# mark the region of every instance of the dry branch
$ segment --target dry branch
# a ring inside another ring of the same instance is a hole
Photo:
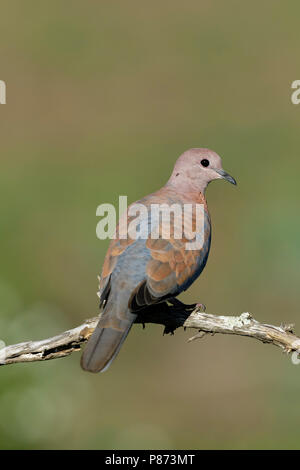
[[[158,323],[164,325],[166,333],[173,332],[177,327],[193,328],[199,331],[196,335],[189,339],[189,341],[202,337],[208,333],[213,334],[217,333],[238,335],[250,337],[266,343],[272,344],[281,348],[287,353],[300,350],[300,338],[293,334],[291,325],[276,326],[260,323],[253,318],[249,313],[244,313],[239,316],[219,316],[201,312],[196,308],[181,309],[177,306],[158,312],[149,310],[148,314],[139,315],[137,323]],[[30,341],[4,347],[0,351],[0,365],[48,360],[67,356],[75,351],[79,351],[83,343],[87,341],[97,324],[99,317],[94,317],[75,328],[64,332],[54,337],[39,341]]]

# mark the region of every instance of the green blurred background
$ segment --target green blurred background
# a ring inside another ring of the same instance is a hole
[[[300,108],[291,103],[291,82],[299,78],[299,22],[300,6],[298,1],[201,1],[125,2],[8,0],[1,2],[0,29],[0,79],[7,83],[7,104],[0,106],[1,169],[0,174],[0,337],[6,344],[47,337],[77,325],[97,312],[97,279],[109,241],[96,240],[96,207],[103,202],[117,204],[119,194],[128,195],[129,203],[159,188],[167,180],[177,156],[189,147],[211,147],[223,157],[224,168],[239,180],[237,189],[220,181],[210,185],[207,194],[213,222],[213,242],[209,262],[202,276],[180,299],[205,303],[210,313],[233,314],[249,311],[259,320],[270,323],[295,322],[300,329],[299,307],[300,221],[299,211],[300,133]],[[193,331],[177,331],[174,337],[162,336],[162,326],[135,326],[112,368],[105,375],[91,375],[80,370],[78,353],[57,361],[0,367],[0,448],[105,448],[109,449],[144,448],[299,448],[300,392],[300,369],[281,351],[246,338],[216,336],[186,344]]]

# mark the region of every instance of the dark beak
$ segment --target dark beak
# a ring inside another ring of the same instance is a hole
[[[214,169],[222,178],[226,180],[232,184],[237,185],[237,183],[235,179],[230,175],[222,169]]]

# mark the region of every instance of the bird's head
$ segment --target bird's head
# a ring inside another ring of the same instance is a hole
[[[169,184],[175,185],[178,189],[181,188],[188,191],[199,191],[204,194],[207,185],[212,181],[218,179],[223,179],[235,185],[237,184],[234,178],[222,169],[222,162],[220,156],[213,151],[205,148],[193,148],[183,153],[176,162],[170,179]]]

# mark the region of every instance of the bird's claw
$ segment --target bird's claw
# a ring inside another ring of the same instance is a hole
[[[205,305],[201,303],[197,303],[195,306],[196,309],[204,312],[206,311],[206,307]]]

